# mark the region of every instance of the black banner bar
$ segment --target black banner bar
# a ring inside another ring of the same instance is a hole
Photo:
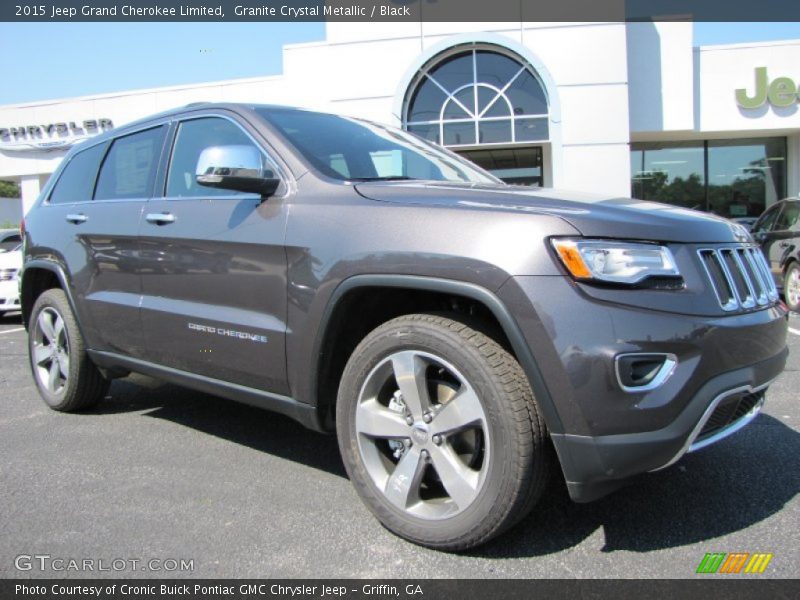
[[[30,2],[14,1],[0,3],[0,21],[15,22],[102,22],[125,21],[158,22],[286,22],[319,21],[392,22],[544,22],[670,20],[720,21],[800,21],[800,2],[783,0],[629,0],[329,0],[132,0],[34,0]]]
[[[800,594],[800,580],[772,580],[732,575],[693,580],[387,580],[320,579],[298,580],[139,580],[132,579],[36,580],[0,580],[0,597],[4,600],[73,600],[81,598],[104,600],[237,600],[241,599],[344,600],[433,600],[457,598],[461,600],[483,600],[490,598],[517,600],[568,598],[680,598],[684,600],[762,600],[766,598],[797,598]]]

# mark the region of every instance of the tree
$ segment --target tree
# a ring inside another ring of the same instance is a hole
[[[9,181],[0,181],[0,197],[5,198],[20,198],[21,196],[19,187],[16,183]]]

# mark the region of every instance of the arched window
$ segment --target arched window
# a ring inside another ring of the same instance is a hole
[[[483,45],[466,50],[456,50],[443,58],[437,57],[422,69],[412,82],[407,95],[403,122],[406,129],[434,142],[450,147],[541,142],[548,140],[548,100],[544,89],[532,68],[515,55],[497,46]]]

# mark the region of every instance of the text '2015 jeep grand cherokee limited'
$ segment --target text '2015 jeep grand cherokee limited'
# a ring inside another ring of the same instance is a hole
[[[33,376],[43,398],[54,410],[79,410],[101,400],[111,378],[139,372],[286,414],[316,430],[336,431],[346,470],[366,505],[387,528],[416,543],[454,551],[479,545],[516,523],[533,507],[558,463],[573,499],[586,502],[609,492],[632,475],[656,470],[741,428],[759,413],[767,385],[782,371],[786,358],[786,317],[763,257],[746,232],[722,219],[654,203],[508,186],[455,155],[405,132],[358,120],[282,107],[208,104],[168,112],[95,137],[70,152],[26,218],[25,262],[21,291]]]

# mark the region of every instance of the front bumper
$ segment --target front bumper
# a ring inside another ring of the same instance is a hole
[[[616,304],[590,297],[564,277],[517,277],[505,284],[498,295],[513,311],[540,370],[558,422],[547,422],[572,499],[581,502],[597,499],[620,486],[628,477],[669,466],[685,454],[732,434],[754,418],[760,410],[766,386],[782,372],[787,356],[785,311],[776,306],[751,313],[719,317],[677,314]],[[677,366],[661,386],[636,392],[622,388],[615,367],[616,358],[627,353],[659,353],[676,358]]]
[[[659,430],[638,433],[601,436],[586,436],[567,434],[551,434],[560,459],[571,498],[577,502],[588,502],[603,496],[623,485],[626,479],[645,472],[663,469],[675,463],[687,453],[700,449],[736,432],[757,416],[764,402],[766,388],[782,371],[788,352],[787,348],[778,355],[754,366],[723,374],[706,383],[676,420]],[[753,404],[744,414],[718,428],[709,428],[709,422],[723,403],[737,401],[741,404]]]
[[[8,280],[6,281],[0,281],[0,313],[2,313],[21,310],[18,284],[18,280]]]

